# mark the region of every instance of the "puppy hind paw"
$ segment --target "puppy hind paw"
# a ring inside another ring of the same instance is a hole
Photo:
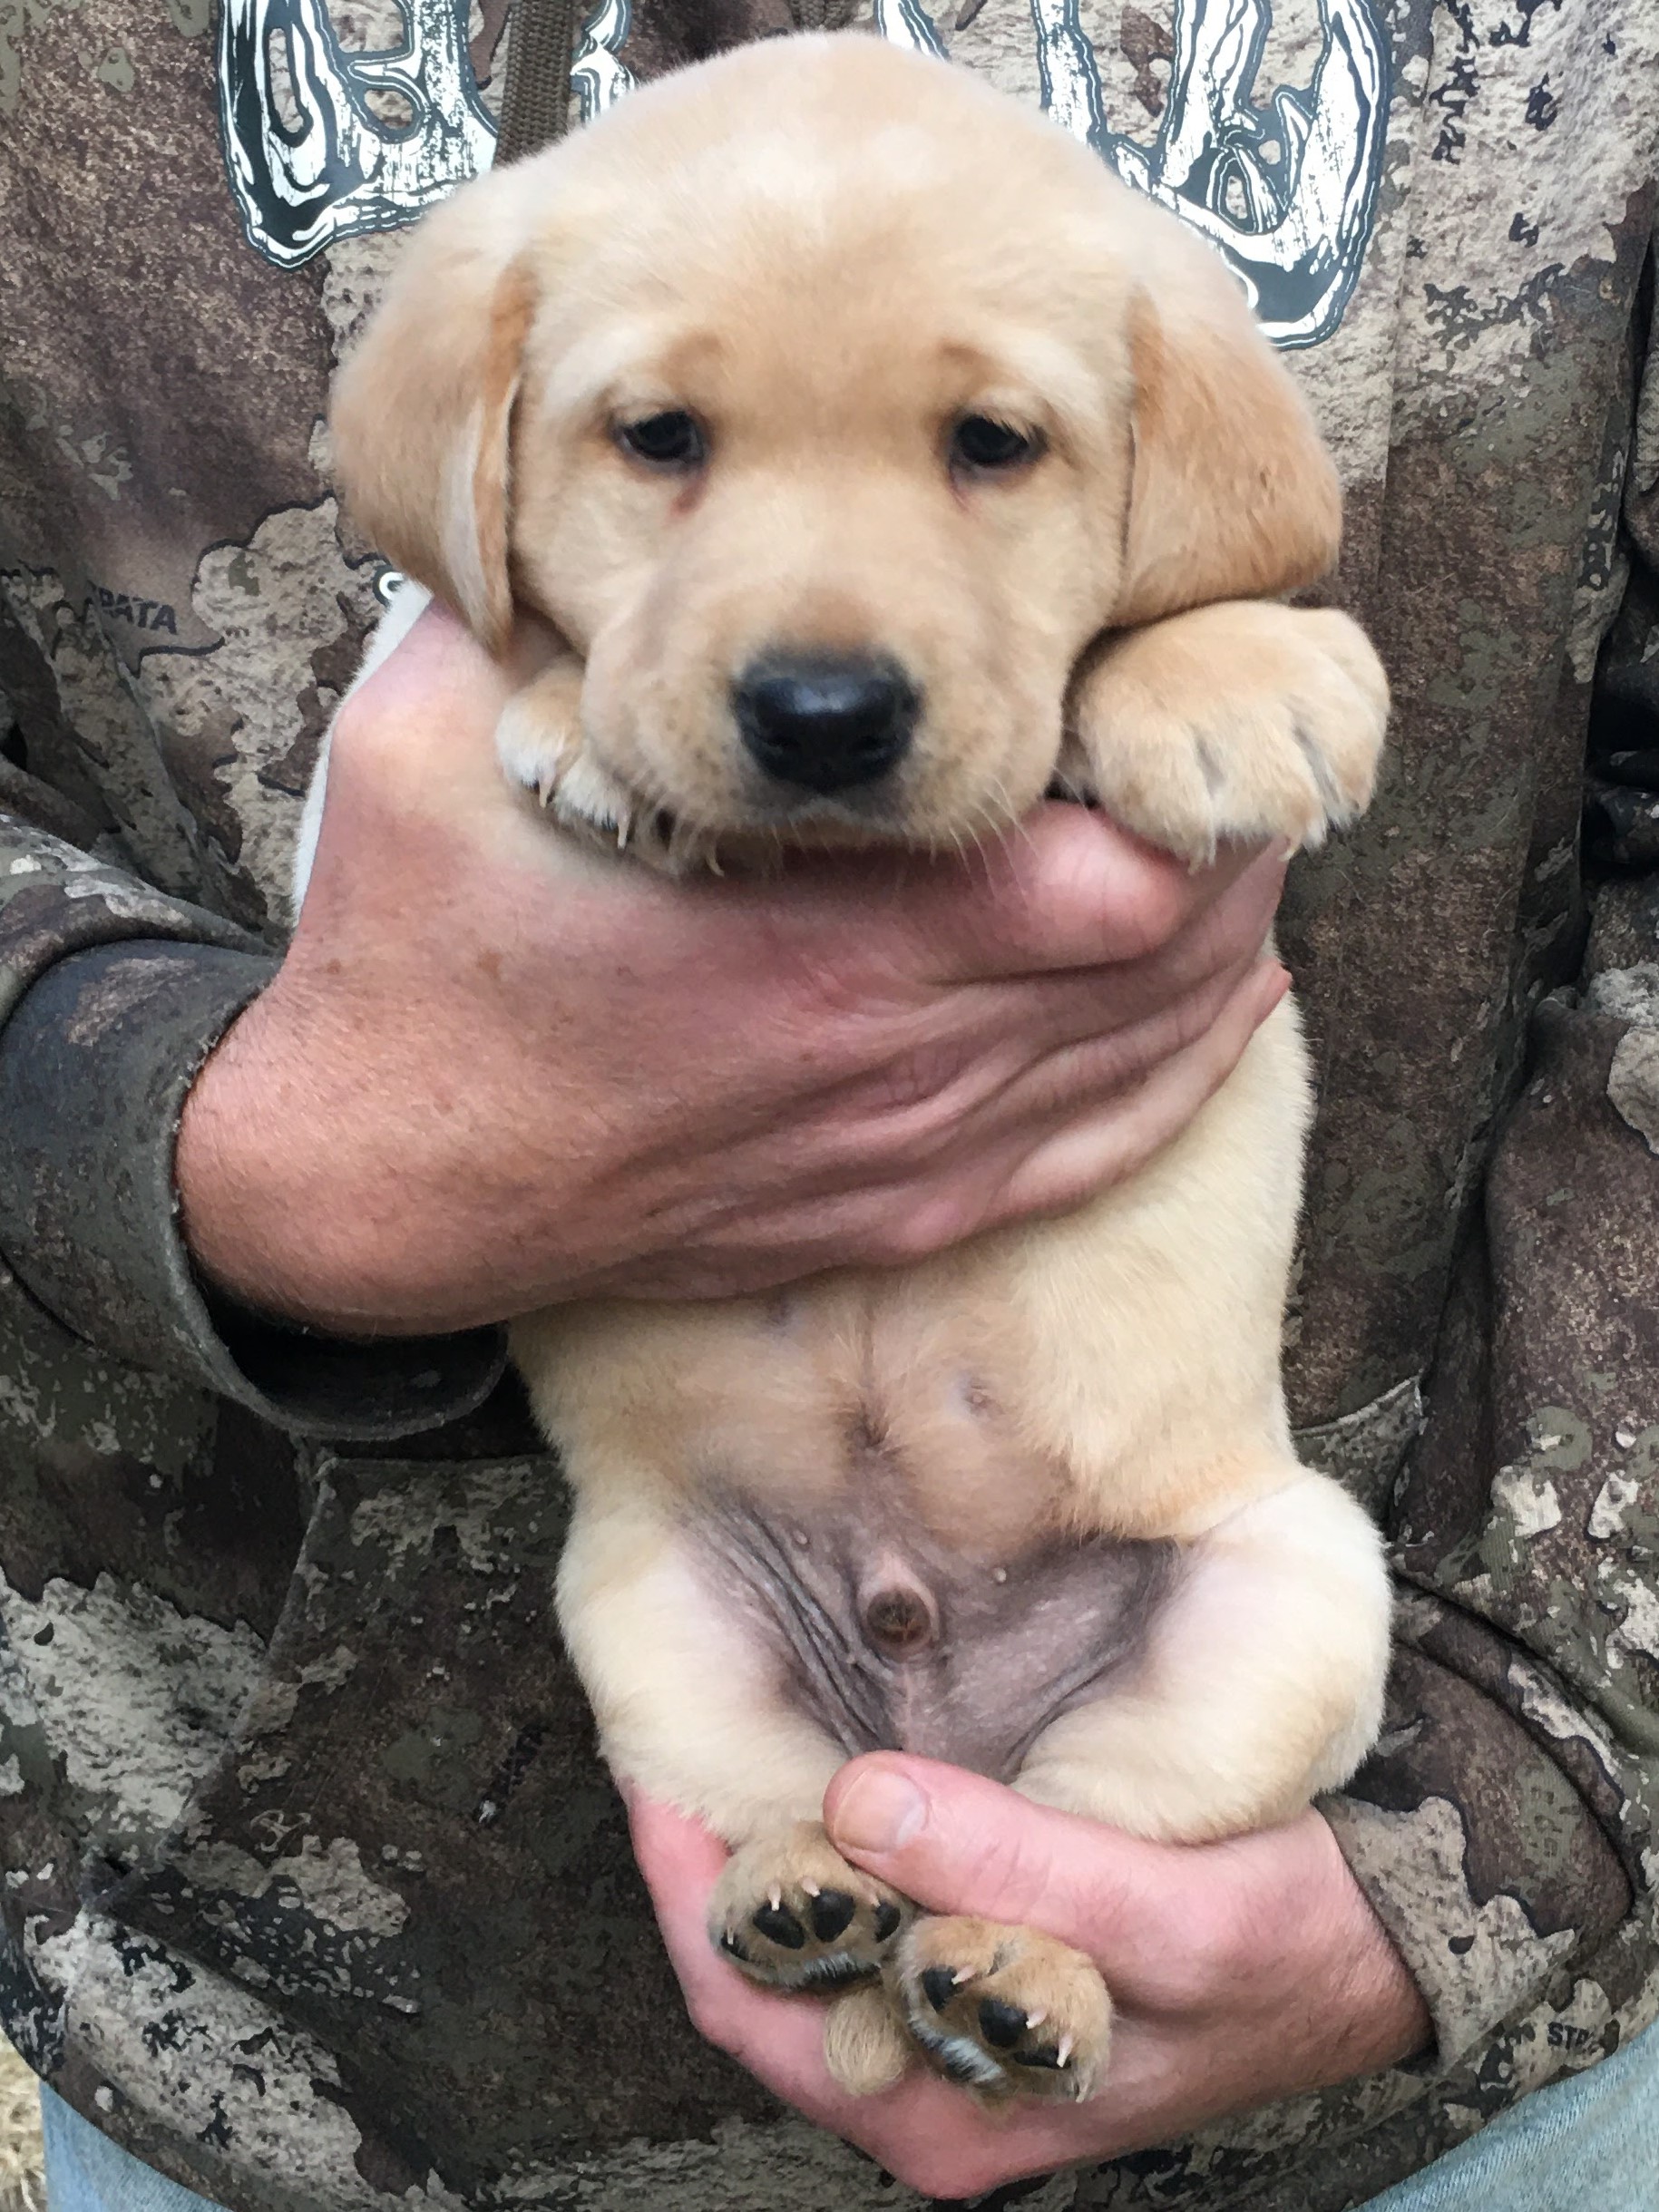
[[[709,1934],[716,1949],[749,1978],[772,1988],[825,1993],[877,1978],[888,1951],[913,1912],[909,1903],[876,1879],[853,1867],[835,1852],[820,1823],[804,1823],[745,1846],[730,1859],[710,1901]]]
[[[918,1917],[903,1935],[885,1973],[912,2034],[934,2069],[993,2105],[1017,2094],[1078,2102],[1092,2095],[1100,2081],[1109,2046],[1112,2005],[1098,1972],[1087,1957],[1061,1943],[1034,1932],[971,1917]]]

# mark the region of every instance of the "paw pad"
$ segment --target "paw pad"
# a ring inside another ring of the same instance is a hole
[[[821,1826],[805,1823],[785,1834],[747,1845],[732,1858],[714,1895],[708,1929],[717,1949],[753,1980],[780,1989],[825,1992],[877,1979],[886,1950],[905,1923],[904,1906],[884,1886],[848,1866],[834,1849]]]
[[[803,1950],[806,1941],[805,1928],[793,1912],[782,1905],[767,1905],[756,1909],[750,1916],[753,1927],[774,1943],[792,1951]]]
[[[1034,1932],[981,1921],[922,1918],[911,1925],[890,1971],[890,1980],[912,2035],[939,2071],[994,2101],[1020,2091],[1049,2099],[1078,2100],[1092,2094],[1106,2057],[1111,2006],[1098,1972],[1085,1956]]]
[[[832,1942],[844,1932],[854,1918],[856,1900],[848,1893],[836,1889],[823,1889],[812,1900],[811,1923],[814,1934],[821,1942]]]

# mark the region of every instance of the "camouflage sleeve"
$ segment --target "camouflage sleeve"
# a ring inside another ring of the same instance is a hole
[[[1413,2119],[1420,2157],[1433,2156],[1526,2090],[1605,2055],[1659,2015],[1659,395],[1650,376],[1625,476],[1623,604],[1603,647],[1591,713],[1585,853],[1599,889],[1578,988],[1553,994],[1535,1012],[1527,1085],[1498,1139],[1471,1235],[1462,1253],[1427,1397],[1427,1425],[1395,1495],[1391,1522],[1400,1590],[1399,1651],[1383,1744],[1345,1798],[1326,1808],[1348,1858],[1422,1988],[1437,2028],[1436,2081]]]
[[[1659,2014],[1654,1888],[1659,1871],[1659,967],[1649,967],[1646,1002],[1630,1007],[1624,973],[1539,1009],[1529,1083],[1497,1152],[1479,1222],[1462,1258],[1430,1390],[1427,1426],[1394,1501],[1394,1553],[1400,1585],[1398,1651],[1382,1744],[1346,1795],[1325,1808],[1346,1856],[1430,2002],[1437,2034],[1433,2090],[1415,2115],[1420,2158],[1434,2156],[1522,2092],[1609,2052]]]
[[[505,1355],[498,1330],[360,1347],[265,1322],[208,1297],[193,1275],[179,1227],[171,1164],[179,1115],[192,1077],[226,1028],[273,972],[272,957],[233,924],[159,892],[51,831],[72,827],[73,804],[16,771],[26,791],[0,792],[0,1254],[31,1296],[91,1344],[124,1360],[203,1383],[290,1432],[376,1440],[438,1426],[477,1406],[501,1375]]]

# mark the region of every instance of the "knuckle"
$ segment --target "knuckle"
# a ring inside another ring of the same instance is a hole
[[[1105,934],[1113,893],[1100,821],[1079,807],[1048,808],[1033,826],[1030,840],[1014,848],[1005,848],[1003,864],[988,889],[982,922],[1010,973],[1019,966],[1064,964],[1076,958],[1078,946]]]
[[[1134,933],[1141,958],[1162,950],[1176,936],[1191,913],[1194,901],[1193,879],[1184,864],[1172,856],[1147,850],[1134,900],[1126,911],[1125,929]]]
[[[1059,1217],[1080,1209],[1104,1191],[1128,1178],[1174,1130],[1150,1126],[1132,1098],[1124,1109],[1097,1116],[1049,1166],[1039,1200],[1032,1209],[1045,1217]]]
[[[1019,846],[1005,850],[1000,867],[981,893],[980,927],[997,949],[1003,972],[1137,960],[1161,948],[1186,921],[1194,904],[1190,879],[1183,862],[1147,843],[1109,814],[1088,807],[1058,805],[1043,809]]]

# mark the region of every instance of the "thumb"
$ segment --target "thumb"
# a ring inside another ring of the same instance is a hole
[[[966,1914],[1036,1928],[1096,1957],[1165,1917],[1186,1872],[1182,1853],[1034,1803],[993,1781],[938,1762],[875,1753],[841,1768],[825,1794],[824,1814],[830,1837],[844,1856],[934,1913]]]

